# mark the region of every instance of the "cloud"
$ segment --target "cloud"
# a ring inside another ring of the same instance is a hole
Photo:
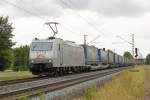
[[[82,10],[87,10],[88,9],[92,2],[92,0],[56,0],[54,1],[62,6],[62,7],[71,9]]]
[[[29,14],[25,11],[22,10],[24,9],[28,11],[34,15],[37,16],[42,16],[59,17],[64,15],[67,10],[65,9],[69,9],[79,11],[88,11],[95,12],[101,15],[109,17],[118,17],[122,16],[127,17],[135,17],[140,16],[150,11],[150,1],[148,0],[41,0],[11,0],[4,0],[0,2],[0,8],[4,8],[9,11],[12,16],[16,16],[17,17],[19,16],[24,17],[31,16],[31,14]],[[12,3],[16,5],[20,7],[13,7],[14,5],[10,4]],[[11,2],[9,3],[7,2]],[[23,9],[21,9],[22,7]]]
[[[20,17],[36,16],[47,16],[54,17],[62,15],[62,7],[57,4],[52,0],[42,0],[44,1],[38,0],[14,0],[8,1],[10,0],[4,0],[4,2],[3,0],[1,4],[0,2],[0,6],[7,9],[8,10],[14,13],[10,15],[18,17],[22,16]]]
[[[148,0],[141,1],[137,0],[139,1],[135,0],[97,0],[95,3],[94,1],[92,5],[91,5],[92,10],[97,11],[102,14],[104,15],[111,16],[137,16],[141,15],[146,12],[149,11],[148,6],[148,2],[149,4]]]
[[[65,6],[64,5],[69,8],[68,9],[72,8],[70,9],[81,10],[88,10],[96,12],[102,15],[111,17],[112,16],[129,16],[129,17],[131,16],[136,17],[134,16],[139,16],[145,13],[150,11],[150,2],[149,0],[56,0],[57,2],[59,1],[59,4],[61,4],[61,6]]]

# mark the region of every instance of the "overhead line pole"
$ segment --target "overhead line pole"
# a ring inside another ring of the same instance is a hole
[[[132,55],[134,59],[134,34],[131,34],[132,38]]]
[[[89,35],[84,35],[84,45],[86,45],[86,37]]]

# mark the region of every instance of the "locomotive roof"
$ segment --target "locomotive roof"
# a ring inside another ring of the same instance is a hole
[[[32,40],[32,42],[49,42],[57,39],[58,41],[58,39],[61,40],[63,39],[58,38],[54,38],[42,39],[34,38],[36,39]]]

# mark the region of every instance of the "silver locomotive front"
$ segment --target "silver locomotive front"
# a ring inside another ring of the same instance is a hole
[[[30,63],[30,70],[33,74],[38,75],[44,72],[44,73],[47,72],[48,72],[48,71],[53,65],[52,61],[53,62],[52,58],[53,60],[53,40],[40,40],[36,39],[34,40],[33,40],[31,44],[29,57]]]

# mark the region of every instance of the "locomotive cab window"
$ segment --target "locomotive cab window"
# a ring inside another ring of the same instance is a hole
[[[51,42],[33,42],[31,46],[31,50],[34,51],[48,51],[52,50],[53,43]]]

